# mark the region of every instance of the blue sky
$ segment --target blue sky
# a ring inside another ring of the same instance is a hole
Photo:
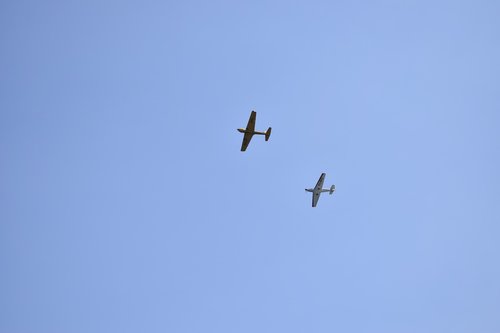
[[[0,4],[0,282],[0,333],[99,332],[500,332],[500,191],[500,42],[499,3],[495,1],[388,1],[239,1],[140,1],[5,1]],[[274,129],[269,143],[256,136],[245,153],[239,152],[242,136],[235,128],[245,126],[251,109],[257,110],[257,130]],[[325,186],[337,185],[334,196],[323,195],[314,210],[304,188],[313,186],[322,172],[327,172]]]

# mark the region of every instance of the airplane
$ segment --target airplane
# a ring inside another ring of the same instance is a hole
[[[255,131],[256,113],[255,111],[252,111],[248,122],[247,125],[246,129],[241,128],[237,129],[240,133],[244,133],[243,142],[242,141],[241,151],[245,151],[251,140],[254,134],[265,135],[265,141],[268,141],[271,134],[271,127],[269,127],[267,131],[263,132]]]
[[[312,199],[312,207],[316,207],[319,198],[321,193],[325,192],[329,192],[330,196],[335,190],[335,185],[333,185],[328,189],[324,189],[322,188],[323,184],[326,174],[322,173],[316,185],[313,189],[305,189],[305,191],[314,193],[313,194]]]

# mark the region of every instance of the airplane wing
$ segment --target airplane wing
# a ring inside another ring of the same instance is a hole
[[[241,147],[241,151],[245,151],[251,140],[255,130],[256,115],[256,111],[252,111],[249,119],[247,125],[243,139],[242,145]]]
[[[253,133],[249,132],[251,133],[246,132],[244,135],[242,144],[241,149],[241,151],[246,151],[247,147],[252,139]]]
[[[320,196],[320,192],[313,192],[312,199],[312,207],[316,207],[318,201]]]
[[[247,124],[246,131],[254,132],[255,128],[256,116],[256,112],[254,111],[252,111],[248,122]]]
[[[324,181],[326,174],[324,173],[322,173],[315,187],[315,190],[321,190],[323,186]]]

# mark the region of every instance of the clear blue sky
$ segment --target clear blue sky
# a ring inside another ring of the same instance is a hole
[[[496,1],[303,1],[18,1],[2,1],[0,8],[0,333],[201,332],[271,332],[500,333],[500,2]],[[257,110],[257,129],[274,128],[269,143],[256,136],[245,153],[239,152],[242,136],[235,128],[245,126],[251,109]],[[337,184],[334,196],[322,195],[317,208],[310,208],[311,196],[303,190],[314,185],[322,171],[327,173],[325,185]]]

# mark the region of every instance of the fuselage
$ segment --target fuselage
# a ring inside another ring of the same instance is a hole
[[[319,193],[330,192],[330,190],[328,189],[317,189],[319,190],[313,189],[306,189],[304,190],[308,192]]]
[[[265,132],[255,131],[251,131],[241,128],[236,129],[241,133],[248,133],[253,135],[255,134],[266,135],[266,133]]]

